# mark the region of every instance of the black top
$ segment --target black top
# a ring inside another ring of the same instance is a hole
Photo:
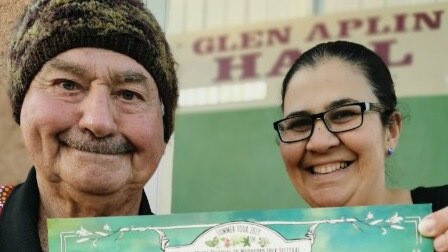
[[[34,166],[30,171],[26,180],[24,183],[17,185],[9,196],[4,206],[2,214],[0,216],[0,251],[2,252],[15,251],[13,252],[22,251],[31,252],[35,251],[40,252],[42,251],[38,232],[38,222],[40,198],[36,178],[36,172]],[[139,215],[153,215],[150,208],[145,192],[143,190],[142,197],[139,211]]]
[[[443,185],[445,186],[431,187],[419,187],[412,190],[411,189],[411,194],[412,200],[414,204],[425,203],[432,203],[432,208],[433,212],[434,212],[448,206],[448,185]]]

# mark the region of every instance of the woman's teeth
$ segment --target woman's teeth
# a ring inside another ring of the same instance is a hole
[[[312,167],[311,170],[313,174],[326,174],[342,169],[346,168],[349,164],[348,162],[338,162],[340,163],[336,163],[321,165]]]

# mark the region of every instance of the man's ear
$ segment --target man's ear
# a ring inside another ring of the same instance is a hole
[[[402,121],[402,117],[400,112],[396,111],[390,115],[390,118],[389,123],[386,127],[386,148],[390,148],[395,149],[398,144],[399,138],[401,133]]]

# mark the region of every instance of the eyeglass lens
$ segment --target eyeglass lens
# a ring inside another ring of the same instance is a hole
[[[334,133],[346,131],[359,127],[362,123],[362,107],[358,103],[353,105],[348,105],[339,107],[325,112],[322,117],[325,124],[329,131]],[[288,118],[279,123],[278,128],[281,137],[283,141],[297,141],[305,139],[311,136],[314,127],[315,121],[319,116],[300,116]]]

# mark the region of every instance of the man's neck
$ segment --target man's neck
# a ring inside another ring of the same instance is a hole
[[[47,221],[47,217],[45,212],[43,209],[42,204],[39,209],[38,229],[40,242],[41,247],[43,252],[47,252],[48,250],[48,240]]]
[[[39,187],[41,202],[40,200],[38,227],[40,240],[43,251],[48,251],[48,243],[47,218],[54,218],[86,217],[107,216],[138,215],[142,196],[142,190],[126,194],[124,192],[107,195],[89,195],[77,192],[63,192]]]
[[[138,215],[142,195],[142,191],[136,192],[132,195],[122,193],[122,196],[116,194],[112,195],[79,195],[79,193],[67,193],[55,195],[48,197],[46,197],[44,192],[40,192],[41,201],[41,205],[47,216],[50,218],[81,217],[109,216],[130,215]]]

